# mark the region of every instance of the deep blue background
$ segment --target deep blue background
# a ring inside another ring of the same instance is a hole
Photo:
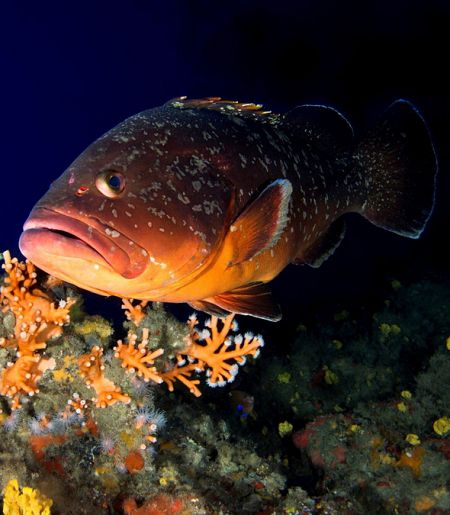
[[[134,1],[88,1],[70,2],[2,2],[0,9],[0,73],[1,103],[0,135],[1,213],[1,248],[18,253],[17,243],[23,222],[32,206],[50,184],[90,142],[124,118],[183,94],[191,97],[214,96],[265,103],[269,109],[284,111],[300,103],[325,103],[337,107],[353,121],[357,132],[362,132],[391,101],[402,96],[414,102],[425,116],[433,133],[441,164],[437,210],[425,235],[418,243],[387,234],[355,216],[350,217],[347,238],[337,253],[320,270],[291,266],[275,281],[274,290],[287,316],[287,325],[297,319],[297,312],[321,303],[382,301],[392,276],[406,282],[431,275],[446,276],[448,259],[449,185],[448,155],[450,110],[449,49],[450,10],[448,1],[413,1],[341,2],[321,0],[273,1]]]

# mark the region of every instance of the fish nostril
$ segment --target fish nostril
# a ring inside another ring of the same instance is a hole
[[[80,186],[76,192],[75,194],[80,197],[82,196],[89,191],[89,187],[85,186]]]

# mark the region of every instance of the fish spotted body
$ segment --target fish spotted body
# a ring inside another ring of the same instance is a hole
[[[290,263],[304,263],[317,267],[332,253],[342,239],[345,228],[342,216],[349,212],[358,212],[377,225],[402,235],[417,238],[423,230],[433,208],[436,161],[432,144],[423,120],[410,103],[403,101],[395,102],[369,135],[359,143],[354,143],[352,128],[345,118],[332,108],[321,106],[301,106],[281,116],[264,111],[258,105],[223,101],[218,98],[190,100],[181,97],[159,107],[132,116],[102,136],[85,150],[63,174],[36,205],[25,223],[20,242],[21,252],[36,265],[54,276],[88,290],[101,294],[165,302],[187,302],[199,309],[221,316],[230,312],[252,315],[278,321],[280,313],[265,285]]]

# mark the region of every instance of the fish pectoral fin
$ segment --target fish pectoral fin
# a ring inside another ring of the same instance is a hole
[[[281,318],[281,311],[278,305],[274,301],[269,288],[264,283],[255,283],[250,285],[232,290],[210,298],[206,299],[209,304],[213,304],[228,312],[244,315],[248,315],[271,321],[279,321]]]
[[[344,237],[346,228],[345,220],[341,217],[331,224],[331,225],[325,233],[309,247],[302,251],[302,253],[295,259],[294,264],[307,264],[312,267],[316,268],[322,265],[322,263],[332,255],[341,242]]]
[[[289,204],[292,193],[292,186],[290,181],[285,179],[278,179],[267,186],[254,201],[250,203],[238,217],[231,226],[227,236],[230,240],[233,250],[233,256],[229,264],[231,266],[244,262],[275,246],[287,224]]]

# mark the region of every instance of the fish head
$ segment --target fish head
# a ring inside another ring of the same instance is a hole
[[[88,290],[101,294],[158,300],[162,294],[184,282],[213,259],[229,220],[232,201],[232,189],[220,173],[207,162],[186,136],[182,122],[174,123],[160,108],[140,113],[126,120],[101,137],[85,150],[51,186],[48,191],[36,204],[25,223],[19,244],[23,254],[38,267],[54,276]]]

